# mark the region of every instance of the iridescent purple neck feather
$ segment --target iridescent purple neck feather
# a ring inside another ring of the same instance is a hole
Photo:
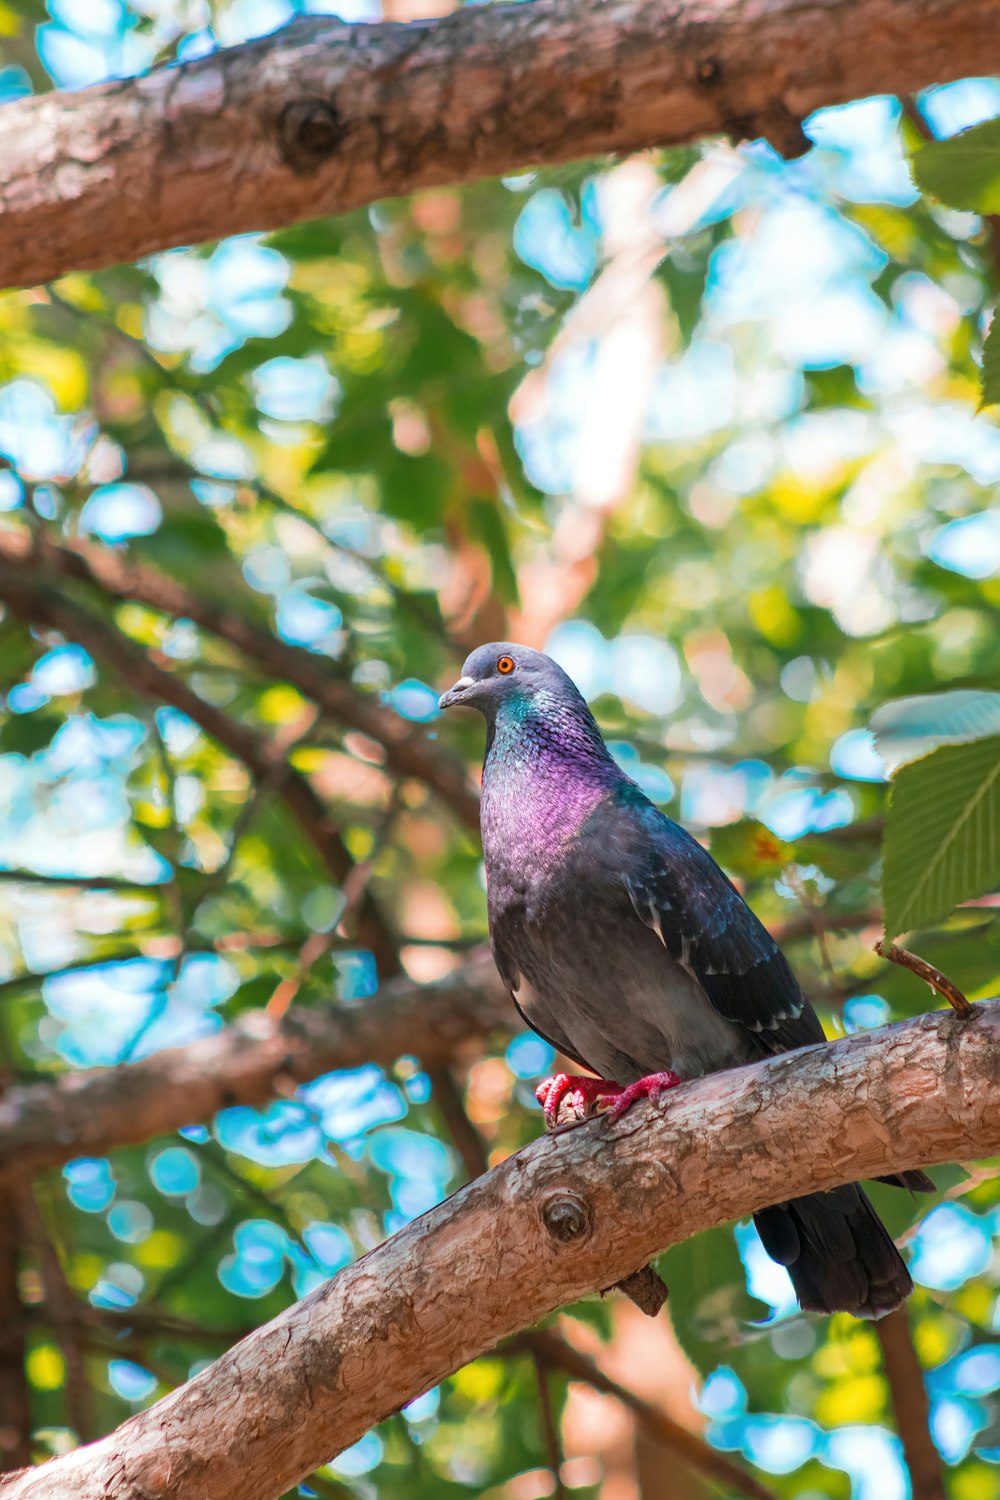
[[[483,772],[482,831],[488,869],[499,846],[542,861],[547,852],[554,860],[565,843],[577,834],[596,806],[625,778],[607,750],[597,726],[584,701],[575,691],[572,697],[540,688],[525,694],[514,693],[496,705],[495,712],[487,717],[488,730]]]

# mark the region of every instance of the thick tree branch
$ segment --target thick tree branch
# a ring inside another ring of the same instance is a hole
[[[940,1013],[697,1081],[674,1091],[662,1111],[642,1105],[612,1127],[605,1119],[538,1140],[419,1219],[242,1342],[191,1381],[99,1442],[11,1480],[0,1490],[5,1500],[207,1500],[271,1500],[411,1399],[466,1363],[563,1304],[618,1280],[664,1247],[771,1202],[864,1177],[1000,1152],[1000,1115],[994,1106],[1000,1070],[1000,1005],[992,1002],[965,1021]]]
[[[535,164],[687,141],[713,133],[768,137],[780,148],[802,149],[801,119],[813,109],[873,93],[904,94],[980,71],[1000,47],[1000,15],[993,0],[693,0],[591,0],[568,8],[561,0],[535,0],[534,4],[466,8],[430,24],[349,26],[331,19],[302,19],[273,37],[135,79],[8,104],[0,114],[0,285],[34,284],[73,270],[132,260],[156,250],[250,230],[265,230],[447,182],[465,182]]]
[[[329,718],[373,740],[385,750],[385,769],[395,776],[417,779],[439,794],[466,826],[479,830],[478,793],[462,764],[431,743],[422,731],[330,671],[318,657],[285,642],[226,607],[205,598],[154,569],[131,559],[122,551],[75,539],[55,543],[44,536],[34,537],[26,530],[0,530],[0,558],[14,566],[43,565],[67,578],[80,580],[117,599],[137,602],[175,618],[187,618],[208,633],[227,641],[263,672],[293,685]]]
[[[324,804],[310,782],[289,765],[286,749],[226,714],[194,692],[180,676],[159,666],[150,655],[121,631],[50,588],[27,579],[4,562],[0,564],[0,597],[24,621],[51,626],[86,648],[94,658],[112,668],[139,696],[177,708],[244,764],[258,781],[270,781],[285,803],[338,886],[344,884],[355,865]],[[397,945],[367,891],[360,902],[357,925],[358,939],[374,953],[380,974],[398,973]]]
[[[362,1005],[297,1008],[279,1019],[254,1010],[211,1037],[125,1066],[71,1073],[55,1081],[11,1087],[0,1100],[0,1180],[57,1166],[77,1156],[103,1154],[116,1147],[142,1142],[193,1122],[209,1120],[219,1109],[237,1104],[261,1105],[281,1091],[335,1069],[355,1067],[371,1061],[390,1068],[400,1055],[417,1051],[426,1067],[446,1063],[467,1045],[479,1043],[492,1029],[510,1030],[514,1013],[490,956],[473,960],[445,980],[426,986],[399,978],[384,986],[377,998]]]

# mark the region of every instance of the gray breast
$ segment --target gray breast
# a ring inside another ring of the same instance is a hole
[[[495,935],[519,976],[515,999],[525,1018],[552,1042],[605,1077],[627,1084],[649,1073],[669,1069],[684,1077],[694,1077],[750,1060],[752,1048],[744,1030],[718,1014],[696,978],[671,957],[657,935],[639,921],[622,886],[622,901],[600,907],[597,921],[589,918],[571,891],[554,900],[550,890],[544,903],[526,902],[499,914]]]

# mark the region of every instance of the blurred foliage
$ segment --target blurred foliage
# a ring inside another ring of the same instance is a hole
[[[997,685],[1000,542],[992,510],[1000,437],[976,408],[979,329],[996,292],[992,226],[912,193],[898,108],[883,99],[815,117],[812,150],[798,163],[716,142],[620,164],[585,163],[385,204],[343,218],[162,256],[0,299],[0,535],[84,548],[164,574],[198,600],[268,632],[284,649],[474,768],[483,748],[478,722],[436,723],[435,697],[475,643],[508,635],[550,647],[581,683],[624,765],[664,807],[697,831],[777,931],[832,1036],[921,1012],[927,989],[875,958],[888,771],[867,725],[881,708],[896,725],[889,765],[933,751],[900,773],[898,804],[957,795],[957,780],[928,781],[942,757],[986,759],[994,740],[934,750],[956,736],[946,701]],[[180,1045],[292,992],[297,1007],[361,1004],[378,983],[347,882],[334,881],[271,778],[256,778],[202,728],[48,625],[9,607],[0,622],[0,997],[6,1079],[31,1082]],[[460,1184],[464,1172],[419,1064],[415,1055],[322,1078],[259,1110],[231,1107],[172,1138],[73,1163],[38,1180],[19,1276],[37,1456],[104,1432]],[[464,822],[420,780],[389,775],[382,747],[312,704],[300,681],[193,620],[55,569],[41,544],[12,571],[129,638],[201,700],[279,748],[320,793],[413,979],[433,981],[487,936],[479,845]],[[695,1371],[710,1440],[758,1465],[778,1496],[904,1493],[876,1333],[847,1319],[806,1320],[747,1225],[677,1247],[664,1258],[675,1332]],[[995,1496],[998,1458],[1000,1176],[989,1165],[940,1173],[937,1200],[878,1194],[914,1265],[912,1327],[955,1500]],[[476,1362],[371,1434],[300,1491],[420,1499],[479,1494],[525,1500],[551,1486],[531,1361],[501,1354]],[[172,57],[248,22],[252,6],[109,5],[78,14],[0,2],[4,90],[46,87],[46,67],[61,83],[112,42]],[[469,1062],[460,1083],[492,1162],[538,1134],[532,1085],[552,1056],[524,1033]],[[945,909],[972,892],[957,879],[895,921],[928,923],[913,944],[975,999],[997,994],[1000,930],[990,905]],[[607,1454],[600,1426],[574,1421],[575,1386],[552,1380],[574,1494],[600,1494]],[[588,1301],[566,1313],[581,1335],[621,1341],[616,1301]],[[967,97],[943,90],[920,104],[933,113]],[[932,706],[914,720],[897,709],[916,695]]]
[[[973,126],[950,139],[926,143],[914,156],[913,169],[915,181],[923,191],[932,194],[950,207],[988,216],[1000,214],[1000,118],[994,118]],[[985,341],[983,352],[982,406],[1000,403],[1000,331],[993,323]]]

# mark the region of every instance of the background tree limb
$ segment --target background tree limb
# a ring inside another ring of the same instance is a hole
[[[280,1018],[255,1009],[211,1037],[123,1066],[70,1073],[55,1081],[10,1088],[0,1100],[0,1179],[59,1165],[80,1155],[100,1153],[168,1133],[194,1121],[209,1120],[219,1109],[237,1104],[259,1105],[274,1097],[282,1087],[308,1081],[328,1071],[375,1062],[387,1068],[417,1045],[426,1066],[451,1060],[464,1044],[481,1041],[492,1029],[510,1029],[513,1010],[490,956],[475,959],[435,985],[419,985],[401,977],[384,986],[376,999],[357,1006],[298,1008]]]
[[[913,1500],[946,1500],[941,1456],[933,1440],[930,1423],[930,1407],[922,1369],[911,1338],[906,1307],[902,1306],[878,1322],[875,1327],[882,1354],[883,1367],[889,1386],[894,1414],[910,1477]]]
[[[371,695],[361,693],[316,655],[283,641],[270,630],[248,621],[227,605],[218,604],[153,568],[133,560],[123,551],[75,538],[56,543],[44,534],[12,529],[0,530],[0,561],[36,572],[44,570],[90,585],[111,601],[135,601],[176,619],[188,619],[210,634],[226,641],[262,672],[293,685],[331,719],[375,741],[385,752],[385,769],[392,775],[417,779],[436,792],[466,825],[478,830],[478,791],[461,763],[428,739],[425,733]]]
[[[143,1500],[270,1500],[354,1441],[370,1427],[471,1359],[567,1302],[618,1280],[665,1246],[766,1204],[844,1181],[1000,1151],[1000,1115],[995,1108],[1000,1065],[1000,1004],[979,1006],[968,1021],[941,1012],[682,1086],[662,1111],[641,1107],[610,1128],[604,1120],[538,1140],[419,1219],[242,1342],[191,1381],[99,1442],[6,1482],[3,1500],[114,1500],[142,1495]]]
[[[199,696],[179,675],[160,666],[145,650],[117,628],[48,586],[21,578],[6,563],[0,563],[0,596],[24,621],[52,626],[85,647],[97,659],[113,669],[139,695],[156,703],[168,704],[183,713],[245,765],[258,782],[270,780],[336,884],[344,886],[355,864],[323,801],[308,778],[295,770],[288,761],[286,748],[242,723]],[[399,971],[395,939],[367,889],[362,895],[357,916],[357,937],[373,952],[380,974],[391,975]]]
[[[813,0],[689,0],[604,0],[568,7],[559,0],[535,0],[534,4],[462,9],[436,22],[351,26],[330,19],[300,20],[272,37],[138,78],[16,102],[1,110],[0,285],[36,284],[73,269],[100,267],[165,248],[252,230],[266,230],[442,183],[469,181],[536,164],[688,141],[716,133],[769,138],[781,151],[804,149],[800,120],[812,110],[874,93],[904,94],[980,71],[1000,46],[1000,15],[992,0]]]

